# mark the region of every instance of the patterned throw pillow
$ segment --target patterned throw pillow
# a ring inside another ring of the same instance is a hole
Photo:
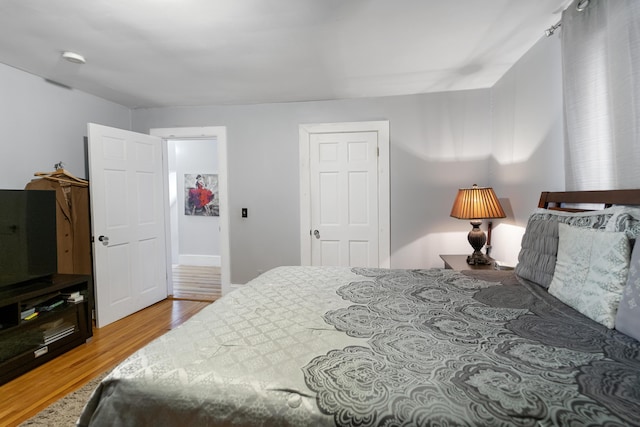
[[[609,231],[624,231],[629,239],[634,240],[640,235],[640,208],[627,206],[615,206],[610,208],[614,213],[607,223],[605,229]]]
[[[548,291],[561,301],[593,320],[610,328],[614,327],[616,315],[628,274],[630,253],[629,240],[624,232],[610,232],[572,227],[561,223],[559,227],[559,238],[557,262],[554,275]]]
[[[621,332],[640,341],[640,243],[637,239],[632,254],[627,282],[622,295],[615,322],[615,328]]]
[[[597,229],[605,229],[609,220],[613,217],[616,212],[613,208],[603,210],[574,213],[570,213],[544,209],[536,209],[529,218],[525,232],[522,239],[521,247],[515,272],[520,277],[526,279],[548,289],[552,280],[556,264],[556,259],[558,248],[558,223],[565,223],[577,227]]]

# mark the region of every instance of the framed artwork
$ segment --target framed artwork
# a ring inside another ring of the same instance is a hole
[[[185,196],[185,215],[210,216],[219,216],[219,205],[218,178],[218,174],[184,174]]]

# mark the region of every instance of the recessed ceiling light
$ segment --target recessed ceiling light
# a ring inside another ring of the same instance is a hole
[[[85,58],[81,55],[73,52],[67,51],[66,51],[62,53],[62,57],[66,59],[67,61],[78,64],[85,64],[86,62]]]

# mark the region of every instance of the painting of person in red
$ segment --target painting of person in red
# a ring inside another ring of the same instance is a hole
[[[211,174],[199,174],[195,175],[195,180],[193,174],[185,174],[185,215],[219,216],[219,205],[215,194],[217,191],[217,175]],[[193,186],[189,186],[189,183],[193,183]]]

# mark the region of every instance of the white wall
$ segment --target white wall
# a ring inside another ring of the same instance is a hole
[[[535,208],[541,191],[564,190],[561,60],[559,37],[543,38],[491,89],[379,98],[242,106],[193,107],[133,110],[133,129],[144,133],[155,127],[225,125],[228,130],[229,195],[230,202],[231,278],[233,283],[245,283],[262,271],[278,265],[299,264],[298,124],[306,123],[382,120],[390,120],[391,153],[391,266],[395,268],[422,268],[443,266],[437,254],[471,252],[466,236],[471,227],[468,223],[448,217],[456,189],[473,184],[492,185],[503,202],[509,218],[494,221],[492,256],[509,264],[516,263],[521,238],[529,213]],[[240,219],[241,207],[249,207],[249,219]]]
[[[171,194],[172,213],[172,226],[175,222],[176,227],[172,227],[172,260],[174,264],[195,265],[220,265],[220,244],[219,217],[185,215],[185,174],[218,174],[218,152],[216,140],[192,140],[168,140],[169,156],[169,177],[174,181],[170,184],[175,188],[175,196]]]
[[[449,213],[457,188],[475,183],[487,184],[491,152],[490,93],[489,89],[481,90],[380,98],[239,106],[222,106],[140,109],[133,111],[133,128],[139,132],[148,133],[150,128],[201,126],[227,126],[230,215],[231,283],[245,283],[260,272],[279,265],[300,265],[298,125],[303,123],[390,120],[391,150],[391,266],[397,268],[421,268],[443,266],[438,253],[464,253],[470,249],[465,237],[470,228],[468,222],[451,219]],[[249,209],[249,217],[243,220],[240,215],[243,206]]]
[[[92,122],[125,129],[130,129],[130,109],[85,93],[66,88],[47,82],[41,78],[13,68],[0,64],[0,188],[11,189],[21,189],[32,179],[35,172],[52,171],[56,163],[62,161],[66,169],[78,177],[87,177],[86,147],[87,123]]]
[[[539,194],[543,191],[561,191],[565,190],[562,97],[562,72],[560,41],[559,36],[542,37],[491,90],[492,105],[493,153],[490,168],[490,183],[506,207],[508,219],[494,221],[493,246],[492,256],[509,264],[516,265],[522,235],[529,215],[537,206]]]
[[[299,264],[298,125],[302,123],[389,120],[391,139],[391,266],[397,268],[421,268],[441,266],[438,253],[467,253],[470,249],[466,239],[470,224],[448,217],[456,188],[475,183],[494,186],[499,197],[508,199],[513,212],[511,219],[498,221],[493,236],[494,256],[499,259],[513,257],[519,248],[519,240],[513,238],[525,224],[528,213],[535,207],[539,191],[564,189],[562,133],[560,51],[559,38],[543,38],[492,89],[407,96],[346,100],[239,106],[216,106],[128,110],[124,107],[80,92],[53,85],[40,78],[0,64],[0,125],[2,129],[0,187],[23,188],[35,171],[51,170],[56,162],[63,161],[68,169],[79,176],[86,176],[85,147],[86,123],[91,122],[148,133],[150,128],[197,126],[226,126],[228,130],[228,154],[232,283],[244,283],[262,271],[278,265]],[[240,218],[241,207],[249,208],[249,218]]]

